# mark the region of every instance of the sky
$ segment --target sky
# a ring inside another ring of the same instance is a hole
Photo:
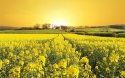
[[[125,0],[0,0],[0,25],[5,26],[32,26],[36,24],[42,24],[46,23],[57,24],[61,24],[73,26],[85,25],[88,26],[102,25],[121,24],[125,24],[125,4],[124,6]]]

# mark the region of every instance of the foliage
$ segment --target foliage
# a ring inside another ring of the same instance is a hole
[[[73,47],[76,47],[76,50],[80,52],[82,57],[83,57],[87,56],[90,62],[91,68],[92,66],[92,71],[95,73],[98,78],[114,78],[121,77],[121,78],[125,77],[124,73],[125,69],[125,40],[124,38],[110,38],[104,37],[88,36],[83,36],[72,34],[68,35],[70,34],[65,34],[64,36],[66,40],[68,40],[71,44],[72,42]]]
[[[3,34],[55,34],[64,33],[62,34],[66,33],[68,33],[62,30],[54,29],[45,29],[43,30],[0,30],[0,33]]]
[[[121,38],[112,38],[100,37],[88,36],[84,36],[73,34],[22,34],[23,35],[16,34],[1,34],[0,37],[0,78],[97,78],[120,78],[118,77],[124,78],[125,76],[125,45],[125,39]]]

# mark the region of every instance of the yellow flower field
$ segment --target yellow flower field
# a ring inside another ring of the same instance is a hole
[[[123,38],[109,38],[103,37],[85,36],[73,34],[0,34],[0,78],[124,78],[125,76],[125,39]]]
[[[64,35],[65,39],[69,41],[76,49],[78,51],[81,53],[81,57],[86,56],[89,60],[89,64],[91,65],[91,69],[94,73],[95,75],[96,73],[97,78],[124,78],[125,76],[125,39],[123,38],[110,38],[104,37],[88,36],[84,36],[73,34],[68,34]]]

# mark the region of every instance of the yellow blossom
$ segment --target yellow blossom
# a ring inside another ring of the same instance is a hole
[[[11,70],[10,68],[9,74],[9,78],[20,78],[20,67],[18,66],[13,67]]]
[[[113,63],[118,62],[119,58],[119,55],[117,54],[111,54],[111,56],[109,58],[110,62],[115,62]]]
[[[66,68],[67,66],[67,61],[64,59],[60,60],[60,62],[58,64],[58,66],[62,68]]]
[[[98,70],[99,69],[98,66],[94,67]]]
[[[38,62],[43,64],[44,66],[46,61],[46,60],[45,56],[39,56],[37,60]]]
[[[104,70],[108,73],[110,73],[110,68],[108,67]]]
[[[19,63],[22,67],[24,65],[24,61],[19,61]]]
[[[3,62],[5,64],[9,64],[10,61],[8,59],[4,59]]]
[[[2,68],[2,60],[0,60],[0,71]]]
[[[78,78],[79,74],[79,68],[77,66],[73,65],[71,65],[68,69],[68,74],[75,78]]]
[[[25,66],[24,71],[30,72],[35,71],[36,71],[35,67],[36,69],[36,64],[31,62],[29,63],[28,63],[26,67]]]
[[[58,68],[58,64],[53,64],[53,66],[56,70]]]
[[[83,58],[79,61],[82,63],[89,63],[89,59],[85,57],[81,57]]]
[[[123,78],[125,78],[125,71],[121,71],[120,73],[120,77]]]

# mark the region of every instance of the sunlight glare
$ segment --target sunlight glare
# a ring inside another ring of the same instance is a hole
[[[51,23],[54,25],[59,26],[63,25],[67,25],[67,22],[64,20],[56,20]]]

